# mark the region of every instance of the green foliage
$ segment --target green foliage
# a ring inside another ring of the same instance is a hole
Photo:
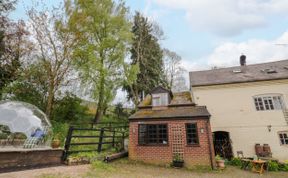
[[[9,136],[5,133],[1,133],[0,131],[0,139],[7,139],[8,137]]]
[[[143,100],[144,96],[143,97],[143,92],[146,94],[150,92],[153,88],[159,85],[166,87],[167,83],[164,75],[163,53],[158,41],[159,40],[155,34],[155,29],[153,28],[153,24],[148,21],[148,19],[138,12],[135,13],[132,31],[134,35],[131,51],[130,49],[131,57],[131,65],[138,65],[139,69],[139,74],[138,72],[136,81],[129,85],[126,84],[123,88],[128,94],[128,99],[132,99],[135,105],[138,105],[139,100]]]
[[[23,81],[19,82],[20,81],[15,81],[4,89],[3,92],[5,94],[4,98],[7,99],[26,102],[29,103],[30,103],[36,106],[43,111],[45,111],[46,104],[45,95],[41,91],[39,86],[36,86],[31,83],[27,81]]]
[[[173,155],[173,161],[183,161],[183,160],[180,155],[181,154],[177,153]]]
[[[215,158],[215,160],[223,160],[223,159],[220,155],[216,155]]]
[[[65,139],[67,135],[69,127],[69,124],[65,123],[63,123],[57,122],[52,120],[52,124],[53,136],[55,135],[61,142],[61,146],[65,145],[64,144]]]
[[[238,167],[242,166],[242,163],[240,158],[235,157],[230,160],[232,161],[229,161],[229,164],[233,166],[240,166]]]
[[[96,160],[97,161],[93,161],[92,164],[92,168],[98,170],[96,169],[103,170],[111,172],[117,170],[110,164],[106,163],[102,161]]]
[[[55,103],[52,115],[52,119],[58,122],[74,123],[74,124],[78,122],[85,122],[85,120],[91,119],[90,115],[86,113],[88,113],[88,109],[87,107],[82,105],[82,100],[76,96],[70,93],[66,93],[64,97],[55,102]]]
[[[123,119],[128,118],[128,114],[123,107],[123,104],[120,102],[116,104],[114,109],[114,113],[117,117],[118,121],[120,119]]]
[[[25,29],[25,25],[24,21],[19,20],[17,23],[8,18],[10,12],[15,9],[16,0],[1,0],[0,3],[0,100],[2,97],[2,89],[6,87],[10,83],[17,79],[19,70],[21,66],[20,59],[24,56],[25,52],[28,48],[29,45],[25,46],[25,38],[28,32]]]
[[[128,10],[123,1],[115,2],[111,0],[92,0],[88,1],[72,0],[66,0],[66,11],[69,21],[69,26],[70,30],[74,35],[76,39],[76,45],[73,52],[74,56],[74,64],[80,72],[80,76],[84,85],[87,85],[90,90],[91,97],[94,98],[97,104],[97,111],[95,117],[95,121],[98,121],[102,116],[105,109],[114,98],[117,90],[122,84],[125,78],[124,67],[125,63],[124,59],[128,50],[132,35],[130,31],[130,24],[127,18]]]
[[[268,164],[268,170],[271,171],[279,171],[279,166],[277,162],[273,161],[269,161]]]
[[[283,163],[285,164],[279,164],[279,171],[283,171],[288,172],[288,163]]]

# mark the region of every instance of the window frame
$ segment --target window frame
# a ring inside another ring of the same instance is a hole
[[[168,93],[154,93],[156,94],[152,94],[152,106],[155,107],[167,106],[169,103],[169,98]],[[155,101],[156,99],[157,101],[156,103]],[[157,103],[157,106],[156,104]]]
[[[186,142],[187,146],[200,146],[200,141],[199,136],[198,125],[195,121],[195,123],[187,123],[185,124],[186,138]],[[197,142],[198,143],[189,143],[188,140],[189,139],[188,136],[189,135],[188,132],[188,125],[192,125],[190,124],[194,124],[196,128],[195,127],[196,133],[195,131]]]
[[[280,143],[281,146],[288,146],[288,131],[280,131],[282,132],[278,132],[278,136]],[[283,138],[281,138],[281,135],[283,135]],[[287,137],[284,137],[284,133],[286,136]],[[283,141],[285,143],[282,143],[282,139]]]
[[[168,124],[166,123],[162,123],[158,124],[138,124],[138,145],[143,146],[169,146],[169,131]],[[151,126],[156,126],[156,136],[157,134],[156,141],[157,139],[156,143],[150,143],[149,140],[149,129],[148,127]],[[166,133],[167,143],[165,144],[162,142],[161,144],[159,141],[164,138],[162,136],[162,138],[158,136],[160,135],[159,132],[160,129],[159,128],[160,124],[161,125],[166,127]],[[146,130],[146,135],[145,133],[143,140],[144,138],[144,142],[142,143],[140,143],[140,128],[142,125],[146,126],[147,132]]]
[[[259,95],[253,96],[253,100],[254,106],[256,111],[273,111],[282,110],[286,108],[285,106],[284,99],[282,94],[265,94],[263,95]]]

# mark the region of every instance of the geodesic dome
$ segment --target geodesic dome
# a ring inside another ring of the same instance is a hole
[[[21,133],[25,134],[28,138],[32,137],[32,134],[36,131],[34,130],[39,129],[46,132],[51,129],[51,125],[46,115],[39,109],[35,106],[28,103],[16,101],[0,101],[0,125],[7,126],[12,133]]]

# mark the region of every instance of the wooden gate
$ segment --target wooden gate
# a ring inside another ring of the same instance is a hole
[[[63,160],[66,160],[69,155],[69,154],[73,153],[84,152],[100,152],[106,149],[115,147],[116,146],[124,148],[124,139],[128,136],[128,132],[127,130],[128,126],[116,126],[114,127],[110,125],[109,127],[93,128],[81,128],[73,126],[70,126],[68,132],[64,148]]]

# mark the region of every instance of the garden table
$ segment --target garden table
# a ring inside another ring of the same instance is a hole
[[[267,162],[263,160],[253,160],[251,161],[252,165],[252,171],[254,172],[258,172],[256,173],[262,174],[264,171],[264,166]]]

